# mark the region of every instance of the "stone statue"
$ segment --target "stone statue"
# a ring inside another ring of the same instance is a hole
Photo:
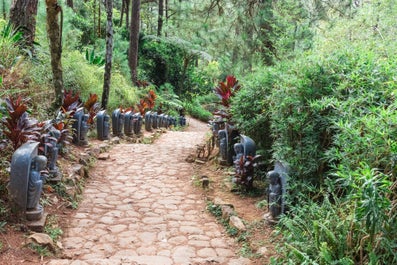
[[[108,139],[109,138],[110,126],[110,116],[108,115],[104,115],[103,126],[103,137],[104,139]]]
[[[49,158],[48,164],[48,168],[51,176],[57,176],[58,172],[59,171],[57,165],[56,167],[56,162],[58,157],[59,151],[58,143],[57,143],[61,133],[60,132],[60,131],[56,129],[52,129],[49,134],[50,134],[51,137],[49,141],[50,145],[48,152],[48,160]]]
[[[89,125],[88,122],[89,116],[86,114],[85,113],[82,117],[81,123],[80,134],[80,139],[79,139],[83,146],[88,144],[87,138],[87,134],[89,129]]]
[[[268,171],[267,175],[269,179],[269,197],[268,201],[269,205],[269,210],[271,215],[273,219],[276,219],[280,216],[282,212],[282,184],[281,180],[280,175],[278,172],[274,171]]]
[[[41,194],[43,186],[43,182],[45,181],[46,176],[41,173],[46,167],[47,163],[47,158],[41,155],[37,155],[32,161],[32,166],[28,182],[27,205],[27,211],[42,211],[42,206],[39,205],[39,201]]]
[[[227,134],[226,130],[220,130],[218,133],[219,140],[220,146],[221,147],[219,147],[222,160],[226,161],[227,159],[227,147],[228,149],[227,142]]]
[[[244,156],[244,145],[241,143],[238,143],[234,144],[234,150],[236,155],[235,155],[233,160],[235,164],[240,162],[242,156]]]

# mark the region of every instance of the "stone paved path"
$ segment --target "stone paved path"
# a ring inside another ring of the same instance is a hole
[[[233,240],[224,234],[224,230],[206,210],[206,205],[199,191],[192,185],[191,180],[194,173],[193,164],[185,162],[185,158],[195,149],[195,145],[202,142],[208,129],[205,124],[190,119],[190,126],[186,131],[178,132],[169,131],[164,134],[151,145],[139,144],[122,144],[112,147],[109,160],[98,162],[84,191],[84,198],[65,232],[63,242],[65,259],[48,261],[49,265],[64,264],[142,264],[159,265],[178,264],[182,265],[195,264],[250,264],[249,259],[241,258],[236,254],[237,247]]]

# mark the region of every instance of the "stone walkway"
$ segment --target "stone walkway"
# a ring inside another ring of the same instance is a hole
[[[185,161],[186,157],[195,150],[196,144],[202,142],[208,129],[205,124],[190,119],[190,125],[186,131],[168,131],[152,144],[122,144],[114,146],[109,152],[110,158],[97,163],[85,188],[83,200],[70,222],[63,236],[64,259],[48,261],[49,265],[76,264],[142,264],[159,265],[178,264],[182,265],[195,264],[233,264],[237,265],[250,264],[249,260],[238,256],[237,252],[238,248],[233,239],[227,237],[224,233],[224,229],[206,210],[206,204],[199,191],[192,184],[192,178],[194,174],[193,165]]]

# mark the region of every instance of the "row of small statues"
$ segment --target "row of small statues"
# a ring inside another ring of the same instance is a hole
[[[44,183],[48,181],[60,180],[62,176],[56,164],[59,153],[62,147],[58,140],[61,136],[61,132],[53,127],[49,132],[45,139],[43,155],[39,154],[39,142],[30,142],[23,145],[15,151],[11,164],[11,174],[9,186],[9,192],[12,199],[16,204],[24,213],[26,210],[26,220],[33,221],[41,219],[43,215],[43,208],[40,204],[40,199]],[[87,135],[89,128],[88,119],[88,115],[84,114],[83,110],[77,110],[73,118],[74,120],[73,126],[73,143],[77,145],[84,145],[88,144]],[[97,113],[97,125],[98,139],[103,140],[108,139],[110,124],[110,117],[103,111]],[[143,121],[140,114],[134,113],[131,119],[135,124],[134,133],[139,134]],[[118,117],[111,117],[115,122],[120,125],[122,119]],[[114,113],[117,113],[117,109]]]

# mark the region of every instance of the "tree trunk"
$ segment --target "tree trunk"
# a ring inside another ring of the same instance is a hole
[[[132,0],[125,0],[126,2],[126,27],[128,30],[130,23],[130,19],[129,21],[130,16],[130,12],[129,14],[131,1]]]
[[[163,19],[164,15],[164,0],[158,0],[158,21],[157,36],[159,36],[159,38],[162,34]]]
[[[58,5],[57,0],[46,0],[47,20],[47,34],[49,39],[51,59],[51,64],[53,76],[53,82],[55,90],[55,99],[54,106],[59,108],[62,104],[63,94],[63,75],[61,62],[62,46],[62,23],[63,18],[62,11],[61,7]],[[61,14],[61,26],[58,22],[60,12]]]
[[[18,28],[22,31],[25,42],[25,46],[33,50],[33,44],[35,36],[36,22],[37,8],[38,0],[14,0],[10,8],[10,20],[13,25],[15,29]],[[3,10],[5,5],[3,0]]]
[[[92,6],[93,12],[93,35],[95,35],[96,31],[96,24],[97,26],[96,19],[96,0],[94,0],[93,3],[93,8]]]
[[[123,23],[123,19],[126,7],[125,4],[126,1],[124,0],[122,0],[121,12],[120,17],[119,27],[121,27]]]
[[[106,34],[106,51],[104,79],[104,83],[102,97],[102,109],[106,109],[108,103],[109,95],[111,80],[112,56],[113,46],[113,32],[112,15],[112,11],[113,7],[112,2],[114,0],[106,0],[105,4],[106,4],[107,19]]]
[[[2,5],[3,19],[6,20],[7,20],[7,15],[6,11],[5,0],[2,0]]]
[[[132,5],[131,17],[130,32],[130,41],[128,57],[131,79],[134,84],[136,84],[138,79],[137,75],[138,53],[139,34],[140,26],[140,0],[133,0]]]
[[[98,4],[98,18],[97,25],[98,23],[97,31],[97,35],[99,39],[101,35],[101,1],[99,1]]]
[[[66,5],[71,8],[74,9],[74,5],[73,0],[66,0]]]

